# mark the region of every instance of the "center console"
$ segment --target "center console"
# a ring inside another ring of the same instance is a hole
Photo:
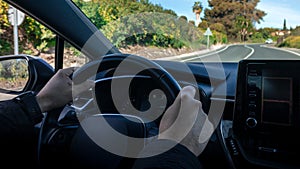
[[[272,60],[243,60],[239,62],[236,96],[236,100],[234,112],[233,129],[233,136],[237,144],[237,146],[244,159],[250,163],[273,168],[300,168],[300,159],[296,157],[300,154],[300,141],[299,137],[300,133],[300,61]]]

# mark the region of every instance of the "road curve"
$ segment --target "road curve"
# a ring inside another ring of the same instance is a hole
[[[271,47],[267,45],[261,44],[259,45],[247,45],[255,50],[254,51],[254,52],[249,59],[281,59],[285,60],[289,59],[289,60],[293,59],[298,60],[300,59],[300,54],[298,54],[294,52],[289,51],[274,47]]]
[[[285,59],[293,60],[291,59],[299,60],[300,58],[300,54],[294,52],[288,51],[273,47],[268,46],[264,44],[250,44],[244,45],[230,45],[220,50],[213,52],[205,54],[191,56],[187,58],[186,57],[179,60],[177,61],[186,62],[237,62],[243,59],[282,59],[287,60]]]

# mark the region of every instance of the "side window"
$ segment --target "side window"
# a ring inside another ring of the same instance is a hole
[[[65,42],[64,52],[63,67],[63,68],[74,67],[80,67],[86,63],[88,62],[88,58],[84,55],[78,50],[67,42]]]
[[[25,54],[40,57],[53,67],[54,67],[55,49],[56,38],[56,34],[34,19],[26,15],[25,15],[24,19],[18,27],[18,54]],[[13,26],[9,18],[11,14],[10,9],[12,7],[2,0],[0,0],[0,57],[4,55],[11,55],[15,54],[14,47],[14,31]],[[64,57],[64,68],[69,67],[76,66],[80,66],[88,61],[86,57],[82,55],[80,51],[71,46],[69,43],[65,42]]]

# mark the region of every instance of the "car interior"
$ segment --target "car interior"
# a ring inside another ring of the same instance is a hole
[[[172,104],[180,90],[185,86],[191,85],[198,89],[197,93],[202,104],[203,110],[211,120],[216,119],[216,128],[204,152],[197,157],[205,169],[221,168],[236,169],[250,169],[254,168],[269,169],[295,169],[300,167],[300,163],[297,156],[300,150],[298,134],[300,127],[300,86],[299,69],[300,62],[295,60],[264,60],[248,59],[237,62],[184,62],[161,60],[150,60],[140,56],[121,53],[70,0],[4,0],[9,4],[15,7],[40,22],[56,34],[55,59],[55,64],[53,68],[41,58],[24,54],[0,57],[0,61],[13,60],[25,60],[28,65],[29,80],[22,91],[12,91],[0,89],[1,93],[16,95],[29,90],[39,91],[63,64],[63,44],[67,42],[79,50],[88,57],[89,61],[81,67],[72,76],[75,85],[91,79],[95,82],[95,87],[75,98],[73,102],[51,112],[45,112],[43,121],[36,126],[38,141],[36,148],[36,163],[41,168],[65,167],[106,168],[112,169],[121,168],[131,168],[135,159],[130,157],[124,157],[120,154],[111,153],[94,142],[85,129],[90,127],[107,145],[115,138],[110,132],[105,130],[108,123],[114,130],[130,137],[141,138],[138,144],[127,139],[122,140],[116,149],[122,149],[124,154],[130,150],[126,149],[134,145],[137,149],[133,153],[138,154],[149,141],[157,136],[159,124],[161,117],[159,112],[163,112]],[[125,69],[119,69],[121,64],[126,64]],[[146,120],[153,117],[157,117],[154,121]]]

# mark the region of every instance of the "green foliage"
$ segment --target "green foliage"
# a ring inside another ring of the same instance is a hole
[[[195,11],[196,13],[196,10],[200,11],[200,14],[203,8],[202,3],[199,1],[196,2],[194,2],[194,4],[192,8],[194,13]]]
[[[10,43],[4,40],[0,39],[0,55],[7,55],[11,53],[12,52],[12,48]]]
[[[286,38],[283,42],[278,45],[278,47],[283,47],[296,48],[300,49],[300,36],[291,36],[287,38]]]
[[[227,35],[221,32],[217,31],[212,30],[214,31],[212,31],[213,35],[213,39],[212,37],[213,43],[214,44],[226,44],[228,41]]]
[[[193,20],[189,20],[188,24],[189,23],[191,25],[195,25],[195,21]]]
[[[159,5],[155,5],[151,3],[147,0],[135,1],[137,0],[93,0],[88,2],[84,2],[81,0],[73,0],[76,5],[85,13],[98,28],[100,28],[110,22],[129,15],[134,14],[145,12],[155,12],[164,13],[172,15],[177,16],[175,12],[171,10],[167,10],[162,7]]]
[[[73,1],[85,14],[96,26],[96,27],[100,28],[108,22],[104,20],[103,16],[101,16],[100,10],[104,10],[100,8],[100,2],[96,2],[92,1],[88,2],[85,2],[81,0],[73,0]]]
[[[27,62],[25,60],[15,59],[13,60],[9,60],[0,62],[1,67],[0,72],[0,77],[8,79],[23,78],[28,78],[28,69]]]
[[[106,25],[101,29],[104,34],[118,47],[126,47],[129,45],[135,45],[167,47],[180,48],[184,46],[189,46],[188,42],[189,43],[195,41],[195,38],[199,38],[201,36],[200,33],[194,26],[192,27],[184,20],[176,18],[172,15],[160,13],[141,13],[134,15],[127,16],[119,19]]]
[[[265,12],[258,9],[256,7],[259,2],[259,0],[243,1],[242,0],[238,1],[210,0],[209,2],[208,0],[209,6],[211,8],[206,8],[204,12],[205,14],[204,18],[209,24],[210,25],[216,23],[220,23],[224,25],[226,32],[226,34],[231,38],[229,39],[234,39],[241,35],[240,30],[241,29],[236,29],[237,16],[244,16],[247,21],[251,21],[250,23],[254,22],[259,23],[263,18],[266,14]]]
[[[2,27],[2,29],[6,27],[9,27],[10,23],[9,25],[7,14],[7,11],[9,7],[8,4],[1,0],[0,1],[0,30]]]
[[[182,16],[178,18],[176,13],[172,10],[164,9],[162,6],[153,4],[147,0],[92,0],[88,2],[85,2],[81,0],[72,0],[87,16],[117,47],[126,47],[129,45],[153,46],[179,48],[186,47],[194,48],[203,46],[205,39],[206,39],[201,29],[195,28],[194,24],[189,24],[186,17]],[[32,54],[37,55],[41,52],[45,52],[50,48],[55,46],[55,35],[48,29],[30,17],[26,16],[25,20],[19,28],[20,36],[20,53]],[[11,54],[13,51],[13,42],[12,26],[8,23],[7,16],[8,5],[2,0],[0,0],[0,48],[1,46],[0,55],[7,54]],[[216,24],[216,37],[214,41],[216,43],[227,41],[227,37],[224,36],[224,29],[220,24]],[[195,2],[193,8],[203,8],[201,2]],[[218,32],[222,32],[219,36]]]
[[[257,32],[261,34],[261,36],[260,34],[261,38],[266,39],[271,38],[271,33],[274,32],[267,29],[261,29]]]
[[[228,39],[226,34],[216,31],[217,30],[212,30],[212,34],[214,35],[210,36],[210,44],[224,44],[228,43]],[[203,36],[201,39],[201,43],[203,44],[207,44],[207,36]],[[207,30],[203,30],[204,33]]]
[[[133,0],[95,0],[88,2],[83,2],[80,0],[73,0],[77,5],[97,26],[105,35],[108,39],[112,41],[115,46],[120,47],[126,47],[129,45],[158,46],[163,47],[167,47],[180,48],[184,46],[184,41],[176,39],[175,36],[171,35],[170,31],[166,30],[166,25],[164,28],[163,26],[159,27],[159,25],[164,25],[165,20],[156,20],[152,23],[151,18],[146,18],[147,13],[152,13],[154,12],[160,14],[170,15],[174,17],[178,17],[174,11],[165,9],[159,5],[155,5],[146,0],[137,1]],[[150,25],[153,23],[155,25]]]
[[[291,34],[294,36],[300,36],[300,26],[298,26],[293,30],[292,30]]]
[[[287,30],[286,21],[286,19],[284,19],[283,28],[283,30]]]
[[[8,7],[7,3],[3,2],[5,1],[0,0],[0,55],[5,55],[10,54],[13,50],[12,45],[12,41],[10,40],[10,36],[12,29],[9,22],[8,21],[7,13]]]
[[[268,38],[263,38],[265,37],[264,33],[260,32],[255,32],[251,37],[251,41],[254,43],[264,43],[264,41]]]
[[[180,16],[179,19],[181,19],[183,21],[187,22],[188,20],[186,16]]]
[[[29,77],[28,66],[27,61],[23,59],[14,59],[10,60],[0,61],[0,81],[2,82],[0,88],[8,90],[19,91],[23,90],[27,82]]]
[[[225,34],[226,32],[225,26],[223,24],[219,23],[215,23],[211,25],[210,24],[210,29],[213,30],[217,31],[218,32]]]
[[[55,44],[55,34],[43,25],[36,21],[30,17],[27,16],[23,24],[19,27],[24,34],[24,38],[25,42],[22,43],[31,43],[33,49],[37,49],[40,52],[47,50],[49,47],[53,47]],[[28,50],[30,48],[26,47],[25,46],[24,50]]]
[[[240,39],[241,41],[245,41],[249,32],[251,32],[253,30],[253,26],[251,21],[245,17],[243,16],[237,16],[235,20],[235,29],[238,33],[240,35]]]
[[[24,53],[31,54],[35,51],[41,52],[48,49],[48,48],[53,46],[55,43],[55,35],[48,29],[44,26],[33,19],[27,16],[26,16],[24,21],[19,27],[19,37],[23,37],[19,39],[20,51],[20,53]],[[8,10],[8,4],[6,3],[2,0],[0,0],[0,35],[0,47],[1,45],[0,55],[5,55],[14,53],[13,52],[13,29],[12,25],[8,22],[7,14]]]
[[[205,20],[201,20],[203,21],[198,25],[198,28],[205,30],[209,27],[209,23]]]

